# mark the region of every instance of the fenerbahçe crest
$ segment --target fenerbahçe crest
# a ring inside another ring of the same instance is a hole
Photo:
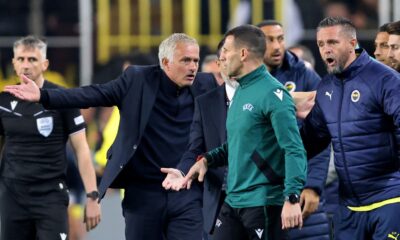
[[[359,91],[357,90],[353,90],[351,94],[351,101],[354,102],[358,102],[360,98],[360,96],[361,96]]]
[[[296,85],[293,81],[289,81],[284,84],[284,85],[287,91],[290,92],[294,92],[296,89]]]

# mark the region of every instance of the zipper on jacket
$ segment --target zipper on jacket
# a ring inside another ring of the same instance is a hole
[[[340,90],[341,95],[339,107],[338,127],[339,144],[340,144],[342,158],[343,160],[344,168],[347,179],[348,180],[350,189],[352,194],[355,198],[358,203],[359,205],[360,203],[360,201],[358,196],[355,192],[353,186],[348,169],[347,162],[345,157],[342,139],[341,123],[342,123],[341,117],[342,113],[342,107],[344,96],[344,88],[345,80],[343,80],[339,79],[341,88],[341,92]]]

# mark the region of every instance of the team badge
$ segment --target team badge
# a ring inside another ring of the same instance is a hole
[[[351,101],[354,102],[358,102],[360,98],[360,92],[358,90],[354,90],[351,94]]]
[[[48,137],[51,133],[53,129],[53,117],[42,117],[44,118],[39,118],[36,120],[37,124],[37,127],[40,134],[45,137]]]
[[[296,84],[294,83],[295,82],[289,81],[284,84],[284,85],[287,91],[290,92],[294,92],[296,89]]]

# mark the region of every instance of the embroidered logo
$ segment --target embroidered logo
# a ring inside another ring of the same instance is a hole
[[[65,240],[67,238],[67,234],[65,233],[60,233],[60,236],[61,240]]]
[[[331,101],[332,99],[331,100],[332,96],[333,90],[330,92],[326,91],[325,94],[325,96],[328,96]]]
[[[280,89],[278,89],[274,91],[274,93],[282,102],[283,96],[283,91]]]
[[[398,238],[400,235],[400,234],[396,232],[393,232],[388,234],[388,239],[391,239],[398,240]]]
[[[216,227],[220,227],[222,225],[222,221],[219,219],[217,219],[216,222]]]
[[[360,92],[358,90],[354,90],[351,94],[351,101],[354,102],[358,102],[360,98]]]
[[[255,231],[257,235],[259,238],[260,239],[262,239],[262,236],[264,229],[255,229]]]
[[[284,84],[284,85],[287,91],[290,92],[294,92],[296,89],[296,85],[293,81],[289,81]]]
[[[250,103],[246,103],[248,104],[244,104],[242,108],[243,108],[243,111],[247,110],[251,112],[253,109],[254,108],[252,104]]]
[[[13,110],[14,110],[18,103],[19,102],[15,100],[10,102],[11,108]]]
[[[53,129],[53,118],[51,117],[42,117],[44,118],[40,118],[36,119],[37,127],[38,130],[41,135],[45,137],[48,137],[51,133]]]

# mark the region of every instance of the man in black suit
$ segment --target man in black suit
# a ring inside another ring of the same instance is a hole
[[[193,120],[190,131],[190,142],[187,150],[176,168],[162,168],[161,171],[168,174],[163,183],[163,187],[167,189],[179,189],[184,179],[182,173],[187,173],[195,161],[198,156],[223,144],[226,140],[226,126],[225,128],[227,110],[238,84],[235,80],[229,80],[224,70],[220,65],[219,60],[217,60],[224,83],[220,86],[196,98],[195,103],[195,110]],[[212,234],[215,226],[219,211],[225,197],[225,192],[224,177],[226,173],[226,167],[211,169],[207,172],[203,187],[203,207],[204,229],[207,234]],[[222,40],[218,46],[217,54],[219,58],[219,52],[224,44]],[[208,239],[212,239],[211,235]]]
[[[200,188],[196,188],[192,191],[170,192],[163,189],[161,185],[164,176],[160,171],[161,166],[175,167],[181,158],[189,139],[189,132],[194,110],[194,98],[199,95],[217,86],[212,74],[197,74],[199,59],[199,47],[197,41],[184,34],[173,34],[162,42],[159,47],[159,56],[160,66],[130,66],[119,78],[104,84],[87,86],[79,88],[63,90],[39,90],[33,82],[25,76],[21,76],[23,84],[16,86],[8,86],[5,90],[24,100],[40,102],[47,108],[76,107],[83,108],[99,106],[118,106],[120,113],[120,122],[117,136],[112,146],[108,152],[108,160],[99,189],[102,198],[108,187],[125,188],[125,197],[122,204],[126,227],[125,234],[127,240],[190,239],[201,239],[202,231],[201,197],[202,193]]]

